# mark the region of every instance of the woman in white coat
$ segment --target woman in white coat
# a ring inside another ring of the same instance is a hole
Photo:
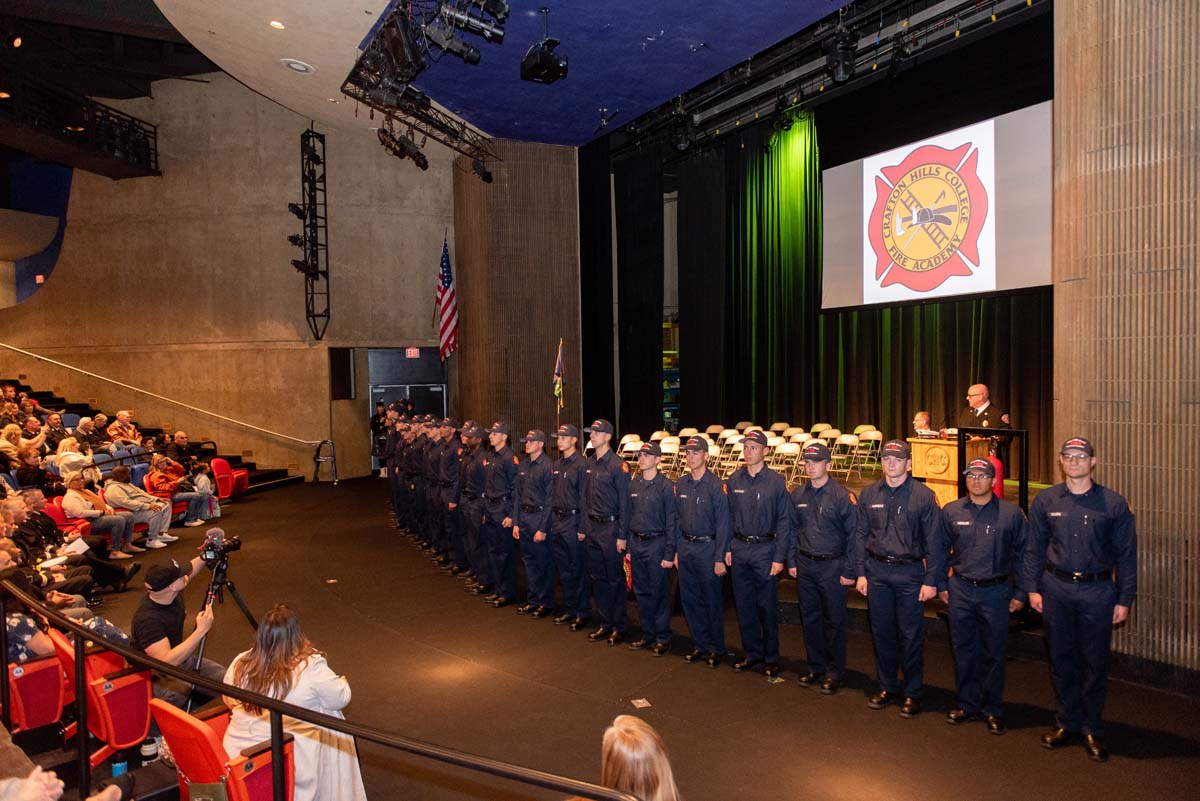
[[[337,675],[328,667],[324,654],[316,649],[303,633],[296,614],[285,605],[277,604],[264,615],[258,628],[254,648],[235,657],[225,676],[226,683],[334,717],[343,717],[341,711],[351,700],[351,690],[345,678]],[[366,801],[354,739],[350,736],[284,716],[284,730],[294,736],[295,801]],[[227,754],[232,755],[270,738],[269,712],[225,697],[225,703],[231,708],[231,718],[223,742]]]

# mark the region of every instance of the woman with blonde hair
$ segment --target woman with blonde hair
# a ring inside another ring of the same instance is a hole
[[[602,744],[600,784],[608,788],[632,794],[644,801],[681,801],[663,740],[656,730],[642,719],[629,715],[619,715],[604,732]]]
[[[341,710],[350,702],[351,692],[345,677],[336,675],[327,665],[325,657],[302,632],[298,618],[289,607],[278,603],[264,615],[257,630],[254,647],[236,657],[225,675],[225,683],[334,717],[343,718]],[[284,716],[284,729],[294,736],[294,801],[366,801],[354,737]],[[227,754],[233,755],[270,737],[269,712],[225,696],[224,701],[233,711],[223,741]]]

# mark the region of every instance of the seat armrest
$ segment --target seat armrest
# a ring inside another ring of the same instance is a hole
[[[138,666],[132,666],[107,674],[100,678],[104,681],[110,681],[141,673],[147,674],[147,680],[149,680],[149,668]]]
[[[240,751],[240,756],[248,758],[253,758],[271,750],[271,740],[268,739]],[[284,744],[293,742],[294,736],[290,733],[284,733],[283,740]]]

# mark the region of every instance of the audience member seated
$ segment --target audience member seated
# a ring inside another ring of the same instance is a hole
[[[35,487],[40,489],[46,494],[52,496],[65,494],[65,487],[60,477],[48,471],[42,467],[42,460],[37,449],[31,446],[23,446],[19,451],[19,465],[16,469],[15,473],[18,484],[21,489]]]
[[[73,437],[68,437],[60,441],[56,454],[56,466],[62,480],[65,484],[72,476],[80,475],[84,478],[85,484],[97,485],[102,480],[102,474],[99,468],[95,466],[93,452],[90,448],[84,449],[79,441]]]
[[[10,537],[12,531],[6,531],[4,537],[0,537],[0,570],[15,567],[22,571],[32,586],[42,590],[58,591],[70,595],[79,595],[86,599],[91,598],[95,585],[91,569],[87,566],[71,567],[60,565],[48,569],[43,573],[33,567],[34,562],[26,562],[24,553]],[[5,516],[9,514],[5,508]]]
[[[195,446],[191,445],[187,434],[182,431],[176,431],[173,436],[171,442],[165,446],[165,455],[190,471],[191,467],[198,457]]]
[[[187,613],[182,593],[191,579],[202,569],[205,561],[199,556],[181,566],[174,559],[156,564],[147,571],[145,585],[148,591],[133,617],[131,627],[133,645],[155,659],[191,670],[195,669],[194,655],[201,641],[211,628],[213,621],[212,606],[206,606],[196,615],[196,628],[185,639],[183,629]],[[153,681],[153,695],[181,709],[186,708],[191,685],[168,676],[155,674]],[[204,657],[197,672],[216,681],[224,680],[225,666]],[[197,699],[209,698],[202,690],[196,689]]]
[[[73,434],[79,445],[80,450],[94,453],[107,452],[111,451],[111,443],[103,429],[97,427],[92,418],[82,417],[77,425]]]
[[[600,784],[611,789],[632,794],[645,801],[680,801],[680,797],[662,738],[653,727],[639,718],[620,714],[604,732],[602,747]],[[577,798],[570,801],[584,801]]]
[[[209,513],[209,495],[196,491],[182,466],[168,457],[156,453],[152,458],[150,470],[143,480],[147,491],[160,497],[169,498],[174,502],[188,502],[184,525],[189,527],[202,526]]]
[[[0,429],[0,463],[0,467],[5,473],[16,469],[20,462],[19,457],[19,448],[21,444],[21,427],[13,422]]]
[[[0,576],[8,578],[24,592],[63,615],[74,620],[96,635],[123,645],[130,645],[130,638],[126,633],[105,618],[93,613],[91,609],[101,604],[89,602],[84,596],[65,593],[38,585],[32,578],[30,571],[26,569],[18,573],[9,572],[13,565],[5,563],[4,556],[7,550],[4,539],[0,539]],[[43,625],[40,630],[45,631],[48,626],[48,621],[40,615],[36,615]]]
[[[257,630],[254,647],[235,658],[224,678],[225,683],[333,717],[343,718],[342,709],[351,701],[351,690],[345,677],[335,674],[328,666],[325,657],[305,636],[295,613],[285,605],[276,604],[264,615]],[[294,736],[294,801],[365,801],[365,793],[353,737],[285,716],[283,728]],[[233,754],[271,737],[269,715],[265,710],[225,697],[225,703],[231,708],[231,718],[223,740],[226,753]]]
[[[131,512],[135,523],[145,523],[148,527],[148,532],[140,547],[154,549],[165,547],[168,542],[173,542],[179,539],[168,533],[172,515],[170,502],[149,493],[133,485],[129,468],[121,465],[113,468],[110,479],[105,484],[104,498],[108,504],[119,510],[127,510]]]
[[[32,610],[9,593],[6,599],[7,663],[22,663],[34,658],[53,655],[55,653],[53,644],[45,632],[48,627],[43,618],[36,617]],[[8,580],[24,590],[30,589],[27,579],[19,568],[11,566],[0,571],[0,580]]]
[[[144,552],[145,550],[132,544],[134,519],[131,513],[119,514],[97,494],[84,488],[84,477],[78,473],[73,473],[66,480],[67,491],[63,498],[62,505],[64,514],[69,518],[83,518],[89,521],[93,533],[107,533],[110,543],[110,557],[116,559],[129,559],[132,554]]]
[[[207,495],[209,499],[208,518],[210,520],[221,517],[221,512],[217,492],[209,463],[204,461],[197,461],[192,464],[191,480],[197,492]]]
[[[128,449],[141,445],[142,441],[141,435],[131,420],[132,412],[128,410],[119,410],[116,414],[116,419],[107,428],[107,433],[115,448]],[[97,415],[98,422],[101,415]]]
[[[21,446],[30,446],[38,449],[40,455],[45,455],[50,452],[46,445],[46,438],[41,421],[36,416],[30,415],[23,420],[23,427],[21,431]]]
[[[4,402],[0,407],[0,427],[6,426],[10,424],[18,424],[21,416],[19,408],[17,404],[12,402]]]
[[[58,444],[61,440],[71,435],[70,431],[63,425],[61,413],[53,412],[48,415],[43,431],[46,437],[45,441],[49,453],[56,453]]]
[[[42,555],[58,554],[67,557],[66,566],[76,567],[85,565],[91,567],[96,584],[120,592],[141,568],[141,564],[136,562],[126,565],[111,561],[108,543],[105,537],[97,535],[82,536],[77,532],[64,535],[44,509],[48,502],[41,490],[22,491],[23,510],[11,505],[15,528],[12,534],[13,540],[26,556],[26,561],[34,561]],[[87,546],[81,553],[64,553],[62,549],[78,540]]]

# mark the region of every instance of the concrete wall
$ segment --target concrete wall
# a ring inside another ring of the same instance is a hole
[[[369,473],[367,374],[363,352],[357,401],[330,403],[327,347],[395,347],[436,344],[430,314],[442,239],[447,230],[453,244],[452,153],[431,142],[426,150],[431,165],[426,173],[385,153],[367,126],[355,131],[327,131],[331,325],[322,343],[313,342],[305,321],[303,280],[288,263],[300,253],[285,240],[300,227],[285,205],[300,198],[299,137],[309,122],[218,73],[205,83],[159,82],[154,97],[124,104],[125,110],[158,124],[162,177],[117,181],[78,172],[72,186],[67,228],[59,264],[45,286],[26,302],[0,311],[0,341],[232,418],[310,441],[336,436],[342,477]],[[110,409],[132,407],[143,424],[185,428],[193,438],[215,438],[226,452],[244,452],[262,465],[311,472],[311,448],[220,421],[0,349],[0,376],[26,375],[28,383]]]

